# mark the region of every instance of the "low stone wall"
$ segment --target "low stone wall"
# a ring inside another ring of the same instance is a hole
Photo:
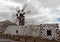
[[[10,39],[15,41],[26,42],[60,42],[60,41],[53,40],[43,39],[30,36],[26,36],[22,35],[24,36],[18,35],[14,35],[6,34],[2,34],[1,37],[3,37],[7,39]]]

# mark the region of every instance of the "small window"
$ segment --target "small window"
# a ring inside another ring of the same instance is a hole
[[[16,33],[18,33],[18,30],[16,30]]]
[[[47,36],[51,36],[52,34],[51,35],[51,30],[47,30]]]

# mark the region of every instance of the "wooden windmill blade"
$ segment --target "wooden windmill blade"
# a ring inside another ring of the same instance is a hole
[[[28,11],[24,13],[31,13],[31,10]]]
[[[20,12],[20,10],[18,10],[16,16],[18,16]]]
[[[24,11],[27,6],[27,4],[25,4],[22,10],[22,13]]]
[[[20,11],[21,10],[18,10],[18,14]]]
[[[16,10],[17,13],[19,9],[19,6],[18,6],[15,8]]]

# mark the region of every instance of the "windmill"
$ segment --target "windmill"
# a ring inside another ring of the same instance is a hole
[[[29,12],[31,11],[25,12],[25,7],[26,9],[27,5],[24,5],[23,9],[21,10],[16,11],[19,13],[16,14],[18,21],[19,19],[19,25],[24,25],[25,23],[25,16],[23,16],[27,13],[31,13]]]

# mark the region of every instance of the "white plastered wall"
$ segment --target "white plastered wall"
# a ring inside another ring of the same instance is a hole
[[[33,37],[39,36],[40,28],[40,26],[35,25],[31,26],[33,25],[29,26],[8,26],[6,31],[3,33],[5,34],[18,35],[24,35],[31,36],[35,36]],[[18,33],[16,33],[16,30],[18,30]]]

